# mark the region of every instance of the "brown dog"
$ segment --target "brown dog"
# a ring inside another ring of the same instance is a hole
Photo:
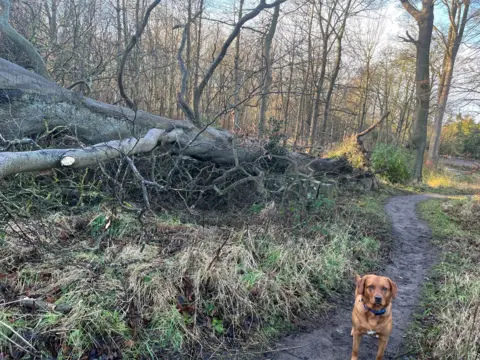
[[[357,284],[355,294],[355,303],[352,314],[352,325],[353,347],[351,360],[358,360],[358,353],[362,335],[367,334],[379,338],[376,360],[382,360],[392,328],[392,299],[396,297],[397,291],[397,285],[389,278],[370,274],[362,277],[357,275],[356,280]]]

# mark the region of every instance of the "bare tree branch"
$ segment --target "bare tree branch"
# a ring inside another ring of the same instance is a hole
[[[363,131],[355,135],[358,141],[360,137],[362,137],[366,135],[372,131],[379,125],[389,116],[390,112],[387,112],[382,116],[380,120],[370,126],[370,127]]]
[[[194,96],[194,102],[193,106],[195,118],[199,118],[200,111],[199,107],[200,103],[200,99],[206,86],[207,85],[215,70],[221,62],[225,56],[230,46],[233,41],[238,35],[243,25],[248,21],[256,17],[259,13],[265,9],[272,8],[288,0],[277,0],[271,4],[267,4],[265,0],[261,0],[259,5],[251,11],[243,16],[237,23],[231,33],[226,40],[223,45],[220,52],[214,59],[204,76],[198,87],[195,89]]]
[[[141,36],[148,22],[149,17],[152,11],[162,0],[154,0],[147,9],[142,22],[137,28],[136,34],[132,36],[130,42],[124,52],[121,62],[117,80],[120,93],[122,97],[125,101],[130,109],[136,110],[136,104],[129,97],[126,93],[124,88],[123,77],[124,70],[127,59],[130,53],[131,52]]]
[[[410,35],[408,31],[406,31],[407,38],[400,36],[398,36],[401,40],[405,42],[412,43],[416,46],[417,46],[418,42],[417,40],[416,40]]]
[[[418,22],[420,17],[421,12],[413,5],[411,4],[409,0],[400,0],[400,1],[407,12]]]

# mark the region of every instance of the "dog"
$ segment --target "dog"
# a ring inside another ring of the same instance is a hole
[[[362,335],[366,334],[378,338],[378,348],[376,360],[382,360],[393,326],[392,315],[392,300],[396,297],[398,290],[397,285],[390,279],[386,277],[370,274],[362,277],[356,275],[355,303],[352,313],[352,327],[351,336],[353,336],[353,344],[351,360],[358,360],[358,354]]]

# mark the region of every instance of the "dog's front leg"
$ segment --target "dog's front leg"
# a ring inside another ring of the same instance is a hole
[[[352,329],[353,340],[353,344],[352,351],[351,360],[358,360],[358,353],[360,345],[361,339],[361,334],[356,329]]]
[[[388,341],[388,336],[382,335],[380,335],[379,338],[378,345],[378,349],[377,353],[376,358],[375,360],[383,360],[384,354]]]

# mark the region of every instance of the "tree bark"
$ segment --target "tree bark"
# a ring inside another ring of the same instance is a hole
[[[416,156],[414,172],[414,180],[418,182],[422,182],[423,161],[427,140],[427,127],[429,111],[430,93],[431,91],[429,69],[430,65],[430,47],[433,29],[434,11],[434,0],[422,0],[422,11],[417,10],[408,0],[400,0],[403,6],[416,21],[418,25],[419,31],[418,40],[414,40],[416,47],[416,95],[417,99],[416,110],[416,115],[412,134],[411,141],[416,151]]]
[[[344,12],[344,16],[341,27],[338,33],[336,38],[337,46],[337,50],[334,68],[331,77],[329,87],[327,91],[325,102],[323,118],[322,131],[322,138],[323,140],[322,145],[326,144],[326,133],[328,118],[329,117],[331,101],[333,93],[334,87],[340,68],[342,56],[342,40],[343,38],[347,20],[351,3],[351,0],[349,0],[347,4]],[[333,129],[333,123],[332,125],[332,131]]]
[[[16,45],[20,50],[24,52],[31,62],[33,66],[33,70],[37,73],[49,79],[49,75],[44,62],[40,55],[35,48],[31,45],[29,41],[20,34],[10,25],[9,20],[11,1],[9,0],[0,0],[0,4],[3,8],[0,12],[0,31],[4,33],[6,37]]]
[[[79,140],[88,145],[133,137],[142,137],[152,128],[168,131],[176,130],[177,139],[163,145],[173,152],[220,164],[234,164],[234,159],[231,133],[214,127],[198,128],[188,121],[173,120],[141,111],[136,112],[127,108],[106,104],[79,95],[67,90],[44,78],[4,59],[0,59],[0,134],[9,140],[32,136],[56,128],[68,130],[77,136]],[[246,144],[237,150],[239,161],[246,162],[254,160],[264,152],[259,144]]]
[[[437,101],[437,106],[434,119],[434,130],[430,139],[429,154],[429,158],[434,164],[438,164],[440,143],[440,138],[443,120],[448,100],[453,74],[456,57],[463,38],[464,29],[468,21],[468,16],[470,0],[463,0],[463,14],[459,25],[457,19],[461,19],[457,12],[462,12],[462,3],[453,0],[449,8],[449,12],[450,24],[448,37],[445,46],[445,50],[442,73],[439,85],[439,89]]]
[[[239,33],[236,39],[235,49],[234,66],[234,79],[235,83],[234,102],[235,106],[234,115],[234,129],[238,129],[240,126],[240,121],[241,109],[239,108],[240,90],[241,86],[240,81],[240,72],[239,68],[240,64],[240,49],[241,33]],[[244,0],[240,0],[239,7],[238,22],[242,18],[243,14],[243,10]]]
[[[274,8],[274,12],[270,26],[264,42],[264,53],[263,53],[265,68],[265,74],[262,89],[260,112],[259,126],[258,133],[259,138],[262,138],[264,134],[266,115],[268,104],[269,94],[272,81],[272,68],[271,70],[272,62],[271,53],[272,43],[275,33],[279,16],[280,10],[280,4]]]

